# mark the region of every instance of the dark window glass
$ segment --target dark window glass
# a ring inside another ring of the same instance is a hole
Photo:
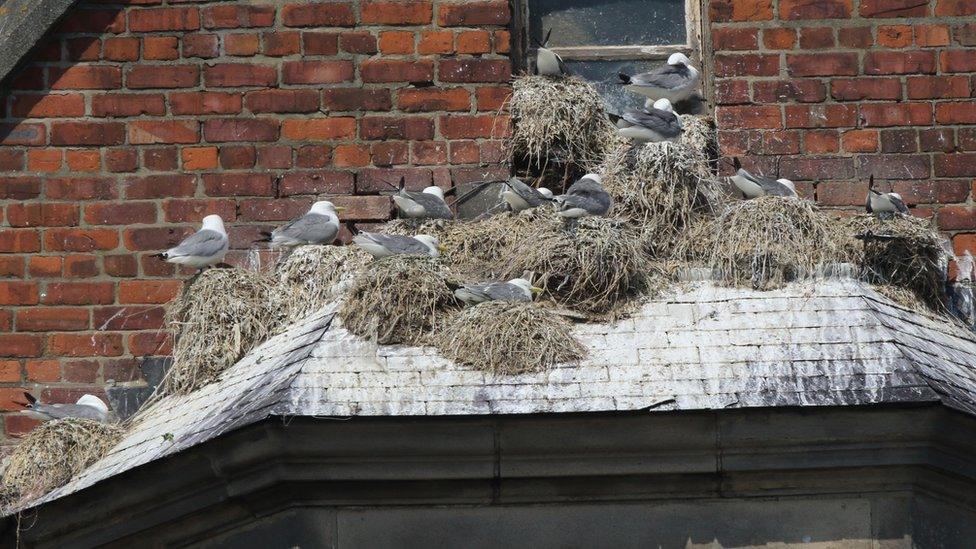
[[[529,0],[529,29],[532,38],[540,41],[551,27],[552,35],[548,45],[554,47],[577,46],[617,46],[686,44],[687,40],[685,13],[685,0]]]
[[[663,63],[663,61],[622,61],[567,61],[566,65],[573,74],[578,75],[593,83],[605,98],[610,110],[618,113],[628,107],[639,108],[644,105],[644,97],[628,91],[618,84],[618,73],[623,72],[631,75],[647,71]]]

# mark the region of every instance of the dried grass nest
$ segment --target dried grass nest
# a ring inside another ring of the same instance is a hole
[[[509,106],[513,122],[511,145],[516,158],[525,159],[529,168],[545,172],[553,163],[568,168],[590,166],[600,162],[609,146],[616,140],[615,128],[608,118],[604,99],[593,85],[578,77],[562,77],[558,78],[534,75],[524,75],[515,78]]]
[[[216,379],[220,373],[238,361],[249,351],[275,333],[281,322],[281,314],[272,298],[274,288],[268,277],[250,270],[213,268],[201,273],[172,304],[167,314],[167,320],[176,334],[173,352],[173,363],[157,391],[157,396],[172,394],[186,394]]]
[[[544,370],[557,364],[578,361],[584,356],[585,350],[572,334],[570,322],[552,310],[535,303],[486,302],[460,311],[444,322],[434,339],[435,344],[445,356],[455,361],[492,374],[513,375]]]
[[[759,290],[778,288],[791,281],[815,273],[819,265],[843,261],[843,254],[832,238],[831,219],[809,201],[768,196],[733,203],[716,218],[698,223],[685,234],[679,248],[680,256],[709,267],[726,282]]]
[[[366,252],[355,246],[307,245],[296,249],[277,263],[272,274],[273,281],[272,302],[283,317],[283,323],[288,324],[303,319],[341,296],[353,274],[365,268],[371,257]]]
[[[604,162],[596,170],[602,177],[604,186],[614,199],[612,214],[628,219],[643,230],[648,251],[657,257],[665,257],[670,254],[683,231],[698,219],[712,215],[721,190],[709,169],[714,145],[714,130],[706,118],[687,115],[681,115],[685,131],[678,142],[637,144],[619,139],[608,153]]]
[[[122,437],[123,429],[118,425],[83,419],[58,419],[41,424],[24,437],[8,459],[2,478],[2,506],[5,510],[43,495],[63,485],[106,454]]]
[[[446,311],[454,308],[457,304],[449,284],[449,271],[436,259],[420,256],[401,255],[382,258],[371,263],[352,280],[350,290],[339,311],[340,319],[349,331],[363,337],[371,338],[381,344],[423,344],[426,337],[437,323],[437,319]]]

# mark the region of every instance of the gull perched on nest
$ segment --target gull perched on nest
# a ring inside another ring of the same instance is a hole
[[[537,207],[545,203],[553,201],[553,193],[548,188],[542,187],[537,189],[529,186],[517,178],[514,177],[505,183],[501,195],[512,211],[517,212]]]
[[[909,211],[900,194],[892,192],[888,193],[884,193],[874,190],[874,177],[872,174],[869,179],[869,184],[868,195],[866,201],[866,211],[870,214],[877,214],[879,218],[883,216],[890,217],[897,213],[908,215]]]
[[[402,217],[414,219],[453,219],[453,214],[445,200],[443,190],[437,186],[428,186],[421,192],[414,192],[405,190],[405,181],[401,177],[398,194],[393,196],[394,202]]]
[[[228,251],[229,240],[220,215],[209,215],[203,218],[201,230],[183,240],[179,245],[164,252],[150,256],[163,258],[166,262],[198,268],[214,265],[221,262]]]
[[[691,65],[689,60],[683,53],[674,53],[668,59],[667,64],[651,71],[631,76],[623,73],[619,73],[619,83],[629,90],[652,99],[668,98],[673,104],[688,98],[695,92],[700,80],[700,72]]]
[[[763,196],[776,196],[790,198],[798,198],[798,194],[792,181],[783,178],[775,180],[752,174],[743,168],[738,158],[734,158],[733,163],[737,173],[730,178],[735,187],[742,193],[744,199],[751,199]]]
[[[437,258],[442,250],[437,238],[429,235],[419,234],[413,237],[397,235],[389,235],[377,233],[362,232],[353,238],[354,243],[377,259],[394,255],[426,255]]]
[[[269,233],[263,233],[267,238],[263,241],[268,241],[272,247],[293,247],[306,244],[331,244],[337,236],[339,231],[339,218],[338,213],[346,208],[334,206],[331,201],[317,201],[311,208],[308,213]]]
[[[644,143],[652,142],[675,141],[681,136],[683,129],[680,119],[675,113],[671,103],[666,97],[653,102],[649,98],[645,103],[644,110],[628,109],[621,115],[610,114],[611,121],[615,123],[618,135]]]
[[[22,404],[27,407],[25,411],[30,417],[44,421],[56,419],[75,418],[95,420],[103,423],[109,421],[109,410],[105,403],[94,395],[86,394],[79,398],[75,404],[51,404],[47,405],[39,403],[33,395],[25,391],[24,395],[28,402]]]
[[[534,296],[543,290],[534,286],[527,280],[523,278],[516,278],[505,282],[499,282],[476,284],[465,284],[454,292],[455,297],[466,304],[473,305],[489,301],[526,302],[531,302]]]
[[[560,217],[575,218],[590,216],[601,216],[606,214],[612,205],[612,199],[602,185],[602,178],[597,174],[590,173],[571,185],[566,194],[554,197],[559,206],[557,213]]]
[[[543,76],[557,76],[568,75],[569,72],[560,56],[556,53],[546,47],[553,29],[549,29],[543,42],[536,41],[537,47],[536,66],[537,74]]]

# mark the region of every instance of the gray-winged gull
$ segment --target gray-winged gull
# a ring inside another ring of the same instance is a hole
[[[444,199],[444,194],[442,188],[435,186],[428,186],[421,192],[405,191],[402,182],[398,194],[392,197],[402,217],[417,219],[453,219],[453,214]]]
[[[308,213],[276,229],[270,233],[263,233],[272,247],[292,247],[307,244],[331,244],[338,235],[340,222],[338,213],[345,208],[335,206],[329,201],[317,201],[311,208]]]
[[[537,46],[536,63],[537,74],[544,76],[558,76],[570,74],[564,62],[558,54],[546,47],[553,29],[549,29],[543,42],[536,41]]]
[[[380,258],[395,255],[427,255],[433,257],[438,257],[441,250],[441,247],[437,238],[429,235],[419,234],[413,237],[397,235],[389,235],[377,233],[362,232],[353,238],[353,242],[376,258]]]
[[[32,394],[25,391],[24,395],[27,400],[25,413],[31,417],[44,421],[56,419],[71,418],[89,419],[101,422],[107,422],[110,414],[106,404],[99,398],[90,394],[86,394],[79,398],[75,404],[40,404]]]
[[[689,60],[683,53],[674,53],[668,59],[667,64],[651,71],[631,76],[623,73],[619,73],[619,83],[629,90],[653,99],[668,98],[673,104],[691,96],[696,90],[700,80],[700,72],[691,65]]]
[[[611,119],[616,123],[618,135],[640,142],[654,142],[673,141],[679,138],[683,131],[680,119],[674,112],[671,102],[665,98],[661,98],[649,105],[650,99],[645,104],[644,110],[628,109],[621,116],[611,115]]]
[[[229,240],[220,215],[207,215],[202,222],[202,228],[182,241],[179,245],[164,252],[151,256],[163,258],[166,262],[200,268],[217,264],[221,262],[228,251]]]
[[[523,278],[517,278],[504,282],[499,282],[475,284],[465,284],[453,293],[460,300],[470,305],[491,301],[528,302],[533,300],[533,295],[541,291],[541,288],[534,287],[529,281]]]
[[[501,196],[513,211],[517,212],[540,206],[545,203],[552,201],[552,192],[548,189],[544,187],[537,189],[526,184],[517,178],[514,177],[505,183]]]
[[[603,187],[601,177],[597,174],[590,173],[571,185],[565,194],[554,198],[559,205],[557,215],[569,218],[577,218],[587,216],[598,216],[605,215],[612,205],[612,199]]]
[[[777,196],[789,198],[797,198],[798,194],[792,181],[783,178],[773,179],[755,175],[743,169],[737,157],[732,160],[737,173],[730,178],[735,187],[742,193],[744,199],[757,198],[761,196]]]
[[[882,193],[874,189],[874,177],[872,174],[869,179],[869,189],[866,201],[866,211],[870,214],[875,214],[879,216],[885,215],[890,216],[896,213],[909,214],[909,210],[902,198],[900,194],[892,192],[888,193]]]

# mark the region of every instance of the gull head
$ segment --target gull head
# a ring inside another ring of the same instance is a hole
[[[425,234],[419,234],[413,237],[429,248],[431,257],[439,257],[440,252],[444,251],[443,247],[439,244],[439,240],[433,236]]]
[[[589,173],[584,176],[580,179],[589,179],[595,181],[597,184],[602,185],[602,180],[601,176],[595,173]]]
[[[690,59],[682,53],[673,53],[668,59],[667,63],[670,65],[677,65],[682,64],[687,66],[691,64]]]
[[[537,294],[542,291],[541,288],[535,287],[527,280],[523,278],[514,278],[516,279],[509,280],[508,283],[521,289],[525,295],[529,297],[530,299]]]
[[[338,217],[337,213],[346,209],[343,207],[336,207],[331,201],[318,201],[313,204],[309,212],[322,215],[334,215]]]
[[[795,193],[797,192],[794,184],[791,180],[783,178],[779,178],[781,179],[777,179],[777,182],[787,187],[793,191]]]
[[[649,98],[645,100],[643,108],[645,112],[649,111],[653,108],[655,108],[655,100]]]
[[[662,98],[655,101],[652,106],[655,109],[671,113],[674,113],[673,107],[669,99],[665,98]]]
[[[226,235],[226,233],[222,219],[219,215],[211,214],[203,218],[202,223],[202,228],[216,231],[221,233]]]
[[[444,200],[444,192],[440,187],[436,186],[429,186],[424,188],[422,192],[428,194],[436,196],[442,200]]]
[[[549,189],[545,187],[539,187],[537,190],[541,195],[547,198],[553,198],[553,192]]]
[[[79,398],[76,404],[83,405],[95,408],[104,413],[107,414],[109,410],[106,404],[99,398],[90,394],[86,394]]]

